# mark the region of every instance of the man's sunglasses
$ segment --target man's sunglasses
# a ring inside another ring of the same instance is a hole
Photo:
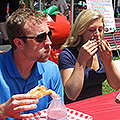
[[[35,38],[37,42],[44,42],[46,39],[47,35],[48,35],[51,40],[52,37],[52,30],[51,30],[47,33],[46,32],[38,34],[36,37],[32,37],[26,36],[16,37],[18,38],[22,39],[20,38],[27,38],[25,39],[30,38],[32,39]]]

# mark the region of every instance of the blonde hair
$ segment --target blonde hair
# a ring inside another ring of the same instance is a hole
[[[103,23],[104,26],[104,19],[103,15],[97,10],[87,9],[85,10],[84,10],[81,12],[79,14],[76,19],[72,29],[70,35],[66,41],[61,48],[64,49],[62,48],[69,47],[76,47],[80,45],[81,41],[82,37],[81,39],[81,35],[85,32],[91,21],[95,20],[96,19],[101,19],[101,20]]]

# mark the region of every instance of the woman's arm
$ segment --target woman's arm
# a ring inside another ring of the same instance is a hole
[[[67,95],[69,99],[74,100],[77,98],[81,91],[83,87],[84,79],[86,64],[89,59],[95,54],[98,49],[97,48],[97,44],[93,41],[89,41],[86,43],[80,48],[77,61],[76,62],[74,68],[63,69],[60,71],[61,73],[63,83],[66,94]]]
[[[84,77],[85,65],[80,65],[77,61],[74,68],[70,68],[62,70],[61,69],[61,74],[63,82],[65,92],[69,99],[74,100],[75,100],[80,93],[82,89],[84,81]]]
[[[116,67],[116,65],[115,65],[113,60],[112,59],[112,52],[110,48],[110,45],[106,42],[104,40],[100,48],[99,49],[100,58],[103,63],[107,78],[108,82],[113,89],[118,90],[120,87],[120,76],[119,72]]]
[[[113,60],[110,62],[102,64],[104,65],[104,67],[106,74],[109,85],[114,89],[117,90],[120,88],[120,76],[119,72],[116,67]]]

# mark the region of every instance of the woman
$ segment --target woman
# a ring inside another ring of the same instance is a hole
[[[62,47],[63,48],[64,48],[61,52],[59,56],[59,66],[63,82],[64,88],[66,94],[65,98],[65,102],[66,104],[72,102],[72,99],[76,101],[96,96],[102,94],[102,82],[107,79],[111,87],[116,90],[120,87],[120,76],[118,71],[112,59],[112,53],[109,44],[103,40],[102,40],[104,36],[104,18],[102,14],[99,11],[95,10],[86,9],[79,13],[79,14],[76,19],[72,30],[70,35],[67,40]]]

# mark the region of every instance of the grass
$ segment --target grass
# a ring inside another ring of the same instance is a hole
[[[102,90],[103,94],[107,94],[108,93],[116,91],[110,87],[106,79],[102,84]],[[118,60],[119,58],[116,54],[116,53],[113,54],[114,60]]]
[[[117,90],[112,89],[109,85],[106,79],[102,84],[102,93],[105,94],[116,91]]]

